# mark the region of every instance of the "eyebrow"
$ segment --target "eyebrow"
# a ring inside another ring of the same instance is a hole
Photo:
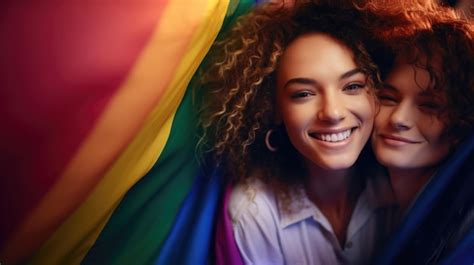
[[[431,97],[436,98],[434,97],[439,97],[440,94],[437,93],[433,91],[427,90],[423,90],[425,91],[420,92],[418,95],[422,97]]]
[[[345,79],[359,73],[365,74],[364,73],[360,68],[356,68],[354,69],[349,71],[343,74],[339,77],[339,80]]]
[[[285,88],[292,84],[297,84],[312,85],[316,85],[319,83],[315,80],[310,78],[299,77],[297,78],[293,78],[289,80],[285,83],[284,88]],[[356,68],[354,69],[342,74],[339,78],[339,80],[342,80],[352,76],[359,73],[363,73],[363,72],[360,68]]]
[[[386,83],[384,83],[383,86],[384,89],[387,89],[392,91],[397,92],[398,90],[396,87]]]

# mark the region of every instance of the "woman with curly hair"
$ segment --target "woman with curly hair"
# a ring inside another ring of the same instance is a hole
[[[265,5],[256,9],[239,22],[225,41],[221,43],[207,75],[209,92],[202,122],[204,130],[201,146],[208,149],[224,174],[236,185],[231,195],[229,209],[233,224],[234,235],[243,261],[250,264],[366,264],[385,235],[386,221],[390,214],[390,201],[384,198],[383,183],[373,181],[364,170],[364,163],[371,163],[371,155],[363,150],[371,134],[376,109],[374,91],[380,84],[377,70],[365,46],[368,40],[361,13],[340,3],[299,4],[291,9]]]
[[[425,215],[411,234],[393,262],[399,264],[407,262],[419,264],[429,264],[438,263],[454,249],[457,243],[474,225],[474,209],[472,191],[474,177],[471,170],[466,170],[462,173],[452,170],[454,162],[459,163],[457,156],[454,152],[467,139],[474,134],[474,21],[463,19],[452,10],[432,4],[409,13],[412,19],[418,17],[417,21],[425,21],[426,27],[407,27],[396,34],[379,35],[386,43],[392,58],[392,63],[381,65],[384,86],[376,92],[381,106],[375,118],[372,146],[377,159],[387,170],[396,200],[399,206],[399,223],[405,218],[403,227],[410,227],[421,214]],[[466,166],[473,163],[472,149],[464,162]],[[404,234],[402,229],[398,236]]]

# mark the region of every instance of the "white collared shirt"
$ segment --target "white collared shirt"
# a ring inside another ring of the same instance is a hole
[[[341,247],[329,222],[316,205],[311,202],[306,196],[290,206],[291,210],[289,214],[282,210],[275,196],[263,182],[256,180],[248,186],[240,185],[233,190],[230,201],[229,210],[233,223],[234,236],[242,257],[245,263],[262,265],[269,264],[288,264],[292,265],[305,264],[331,265],[336,264],[368,264],[375,252],[382,244],[390,232],[393,211],[391,205],[393,200],[379,197],[386,195],[386,191],[374,190],[378,186],[368,182],[366,188],[359,197],[348,227],[345,245]]]

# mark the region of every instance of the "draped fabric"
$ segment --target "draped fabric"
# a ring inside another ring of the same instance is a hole
[[[160,255],[155,264],[159,265],[174,264],[208,264],[208,256],[212,250],[211,245],[214,226],[214,218],[220,193],[221,185],[219,176],[199,176],[180,210],[172,229],[161,251]],[[202,251],[203,248],[208,251]]]
[[[0,262],[28,260],[29,264],[153,264],[176,259],[178,253],[167,253],[168,245],[176,246],[183,236],[172,232],[186,231],[194,233],[194,243],[186,246],[203,260],[207,260],[213,217],[221,187],[215,178],[203,175],[195,153],[197,109],[193,96],[192,78],[219,33],[225,31],[235,19],[253,5],[252,1],[200,0],[168,0],[74,1],[60,2],[52,0],[36,1],[7,1],[0,3],[0,53],[3,57],[0,61],[0,111],[4,125],[0,131],[0,169],[2,173],[0,203]],[[196,222],[182,222],[182,218],[190,218]],[[201,245],[197,244],[201,238],[208,243]]]
[[[230,185],[226,187],[225,192],[223,198],[223,202],[219,210],[219,214],[217,220],[215,238],[215,248],[216,264],[221,265],[243,265],[244,262],[241,256],[236,242],[234,237],[233,230],[232,221],[228,212],[228,207],[232,191],[232,186]]]
[[[106,1],[6,0],[0,3],[0,113],[3,125],[0,136],[0,263],[26,261],[31,264],[204,264],[216,254],[218,261],[240,263],[224,202],[218,226],[227,233],[223,240],[233,248],[211,254],[216,212],[223,186],[213,169],[202,169],[195,154],[197,114],[199,93],[193,93],[197,78],[191,80],[218,34],[225,32],[239,16],[249,10],[254,3],[249,0],[134,0]],[[446,225],[467,205],[472,205],[473,158],[474,140],[470,138],[441,169],[422,195],[380,260],[380,264],[392,264],[400,257],[426,257],[431,251],[429,247],[414,254],[410,242],[426,242],[445,227],[430,230],[436,220],[446,220]],[[472,263],[473,235],[471,230],[447,259],[445,264]],[[231,255],[229,260],[220,255]]]
[[[166,8],[166,1],[150,1],[141,5],[133,5],[131,1],[122,1],[122,5],[110,4],[79,4],[61,5],[54,1],[2,1],[0,29],[2,39],[0,45],[2,57],[0,63],[1,71],[0,109],[4,122],[1,132],[1,168],[2,172],[0,208],[2,215],[9,218],[2,218],[0,239],[3,246],[15,226],[31,212],[61,178],[63,172],[100,120],[107,106],[120,91],[131,69],[144,49],[156,25]],[[164,83],[150,93],[152,104],[159,99],[168,84]],[[143,117],[137,116],[134,122],[126,125],[134,125],[143,121]],[[92,177],[87,176],[79,184],[85,186]],[[145,115],[143,109],[131,109],[137,114]],[[122,128],[123,132],[122,142],[130,133]],[[110,154],[97,154],[109,159]],[[133,41],[128,38],[135,34]],[[78,192],[70,187],[71,192]],[[172,67],[168,74],[174,71]],[[124,105],[129,102],[119,102]]]
[[[474,226],[465,236],[463,239],[450,255],[443,260],[441,264],[446,265],[451,265],[466,264],[474,260]]]

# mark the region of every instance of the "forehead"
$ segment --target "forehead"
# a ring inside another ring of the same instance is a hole
[[[429,73],[426,69],[412,65],[413,64],[402,63],[404,64],[397,64],[389,74],[387,78],[384,82],[385,84],[385,88],[398,93],[401,97],[415,99],[435,101],[444,107],[447,103],[447,97],[445,89],[435,89],[433,81]]]
[[[400,92],[404,94],[411,95],[415,95],[421,93],[428,93],[428,89],[431,84],[431,80],[429,72],[427,70],[408,63],[401,62],[396,64],[394,68],[390,71],[385,81],[385,83],[395,88]]]
[[[287,48],[282,56],[278,70],[278,79],[288,79],[296,76],[303,77],[313,76],[316,77],[331,77],[332,75],[339,74],[352,69],[356,67],[353,52],[345,45],[340,41],[324,33],[310,33],[301,36],[294,40]]]

